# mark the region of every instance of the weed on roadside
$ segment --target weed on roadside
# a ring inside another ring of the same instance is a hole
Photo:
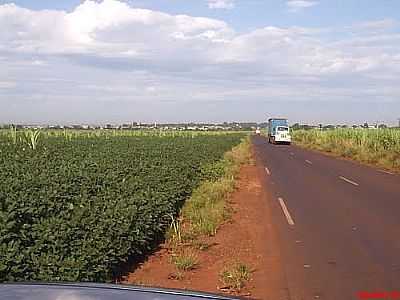
[[[226,267],[220,274],[220,279],[223,285],[223,289],[227,289],[236,291],[240,291],[246,284],[250,279],[251,275],[251,271],[250,267],[245,264],[240,262],[238,262]]]
[[[179,271],[169,274],[168,279],[175,280],[183,280],[184,278],[184,273],[180,271]]]
[[[179,271],[187,271],[195,269],[198,264],[198,258],[196,254],[193,249],[188,248],[184,248],[178,252],[172,254],[172,262],[176,267]]]
[[[183,240],[182,237],[182,222],[181,218],[178,218],[174,217],[171,213],[170,217],[171,219],[171,223],[168,231],[167,232],[167,240],[173,245],[181,244]]]

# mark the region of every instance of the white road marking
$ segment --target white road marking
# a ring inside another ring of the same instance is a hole
[[[304,160],[307,162],[305,163],[311,164],[313,163],[309,160]]]
[[[292,152],[290,152],[290,155],[294,156],[294,153]]]
[[[285,204],[283,199],[279,197],[278,199],[284,214],[286,218],[289,225],[293,225],[295,224]]]
[[[378,170],[379,172],[391,175],[394,175],[394,173],[384,170]]]
[[[353,185],[358,186],[359,186],[359,184],[353,181],[342,176],[339,176],[339,178]]]
[[[269,176],[270,174],[271,176],[271,174],[270,170],[266,167],[265,166],[265,170]]]

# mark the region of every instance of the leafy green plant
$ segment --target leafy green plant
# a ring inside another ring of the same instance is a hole
[[[171,223],[171,215],[177,215],[182,206],[202,180],[201,166],[221,160],[224,153],[240,142],[242,134],[198,134],[193,139],[191,134],[157,136],[152,133],[142,133],[117,131],[113,133],[93,132],[73,133],[73,138],[67,139],[62,131],[43,131],[32,136],[27,133],[32,151],[26,151],[18,144],[10,143],[9,134],[0,135],[0,281],[92,281],[99,282],[110,281],[129,258],[139,256],[153,248],[154,242],[164,235]]]

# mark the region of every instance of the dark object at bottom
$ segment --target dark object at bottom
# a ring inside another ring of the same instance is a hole
[[[172,290],[152,288],[148,288],[125,285],[91,284],[65,284],[17,283],[4,284],[0,284],[0,299],[15,300],[129,300],[189,300],[204,299],[227,300],[233,300],[238,298],[231,298],[222,296],[182,290]]]

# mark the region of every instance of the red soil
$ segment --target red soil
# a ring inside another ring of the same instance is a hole
[[[178,279],[174,278],[177,271],[175,267],[170,261],[169,249],[164,245],[143,263],[125,277],[124,283],[171,288],[186,289],[217,293],[228,293],[223,287],[219,275],[226,265],[233,262],[243,262],[253,269],[250,281],[238,295],[261,299],[287,299],[284,274],[281,264],[279,250],[276,233],[273,227],[269,205],[269,194],[266,192],[262,169],[256,166],[246,166],[241,169],[235,191],[231,196],[228,202],[233,211],[231,220],[221,226],[215,236],[203,241],[211,245],[207,250],[198,251],[199,263],[195,269],[184,273],[183,278]]]

